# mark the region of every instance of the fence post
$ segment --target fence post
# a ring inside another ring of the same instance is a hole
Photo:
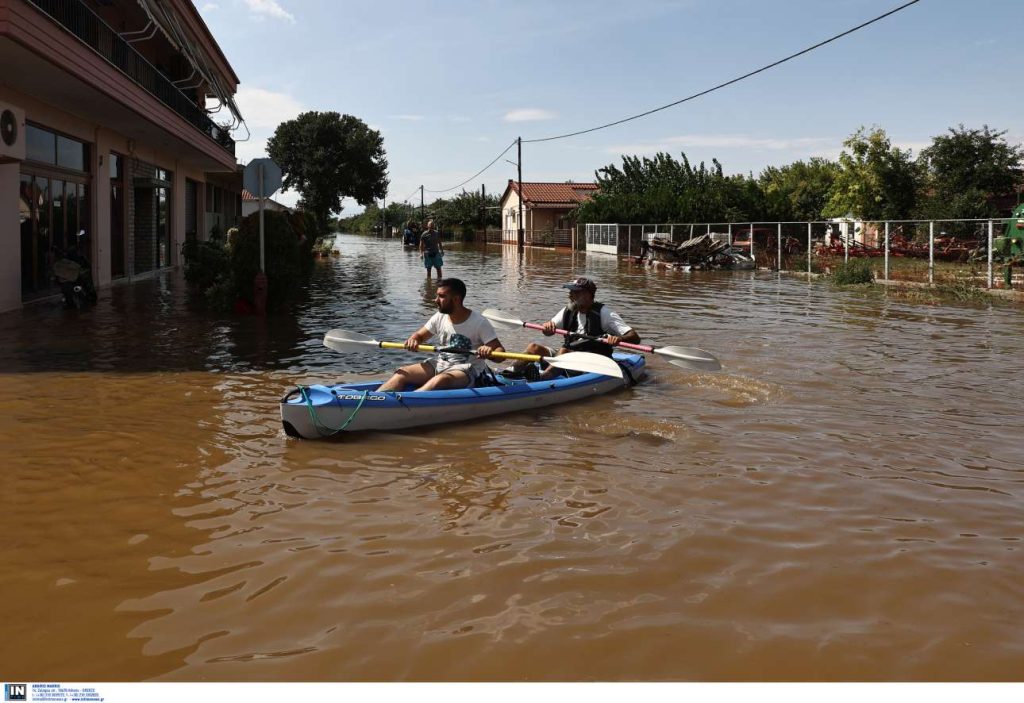
[[[732,223],[729,223],[728,228],[728,243],[731,248],[733,240],[732,231]]]
[[[812,255],[812,223],[808,221],[807,226],[808,239],[807,252],[807,267],[808,281],[810,281],[812,269],[811,263]]]
[[[994,225],[992,220],[988,220],[988,241],[987,243],[988,257],[987,287],[992,290],[994,282],[993,273],[993,231]]]
[[[930,285],[934,283],[934,221],[929,221],[929,274],[928,281]]]
[[[885,223],[884,258],[884,280],[889,281],[889,248],[890,224],[887,220]]]
[[[754,237],[754,230],[753,223],[751,223],[749,228],[750,244],[749,248],[751,259],[754,265],[754,270],[757,271],[756,262],[755,252]]]
[[[777,225],[777,271],[780,272],[782,271],[782,249],[781,244],[782,224],[780,221]]]
[[[847,233],[843,236],[844,244],[844,263],[848,263],[849,257],[849,239],[852,235],[850,231],[850,223],[844,223],[847,224]]]

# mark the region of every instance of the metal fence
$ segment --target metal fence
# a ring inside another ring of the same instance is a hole
[[[677,244],[707,233],[752,257],[757,267],[777,271],[826,273],[837,264],[855,258],[866,258],[872,261],[876,277],[885,280],[926,281],[930,283],[959,282],[991,288],[1024,283],[1019,274],[1010,279],[1012,268],[997,259],[993,241],[1010,230],[1024,234],[1024,220],[1016,218],[963,220],[895,220],[876,222],[860,221],[623,224],[578,225],[576,238],[580,249],[591,241],[614,246],[614,254],[639,257],[642,242],[658,237]],[[1002,281],[996,281],[996,268],[1004,269]]]

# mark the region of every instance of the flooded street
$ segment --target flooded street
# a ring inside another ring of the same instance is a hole
[[[1024,313],[1019,306],[927,305],[760,272],[666,273],[591,254],[451,245],[443,272],[467,281],[469,308],[497,307],[541,323],[564,303],[561,283],[584,273],[598,281],[598,298],[618,310],[648,343],[706,348],[722,360],[723,372],[698,375],[651,357],[646,381],[635,388],[578,403],[439,429],[366,435],[337,442],[290,440],[281,428],[277,401],[297,384],[378,378],[417,357],[400,352],[337,353],[321,346],[324,331],[337,327],[401,342],[433,313],[434,293],[415,254],[387,241],[344,235],[339,258],[318,262],[310,296],[291,317],[224,318],[190,308],[181,274],[104,291],[95,310],[64,312],[56,301],[0,316],[0,438],[4,451],[0,599],[5,633],[0,654],[8,680],[614,680],[1018,680],[1024,663]],[[510,351],[541,338],[535,331],[498,332]]]

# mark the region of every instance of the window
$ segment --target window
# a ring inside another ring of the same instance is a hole
[[[36,125],[26,124],[26,160],[50,165],[54,165],[71,170],[83,172],[88,171],[88,145],[80,141],[56,133]]]

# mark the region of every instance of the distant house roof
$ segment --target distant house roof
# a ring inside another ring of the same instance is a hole
[[[243,202],[253,202],[258,203],[260,199],[247,190],[243,189],[241,198]],[[282,209],[291,211],[291,208],[268,197],[263,199],[268,203],[272,203]]]
[[[524,206],[534,208],[572,208],[590,199],[599,189],[596,183],[535,183],[523,182],[522,186]],[[518,183],[510,179],[502,199],[503,203],[510,192],[519,192]]]

